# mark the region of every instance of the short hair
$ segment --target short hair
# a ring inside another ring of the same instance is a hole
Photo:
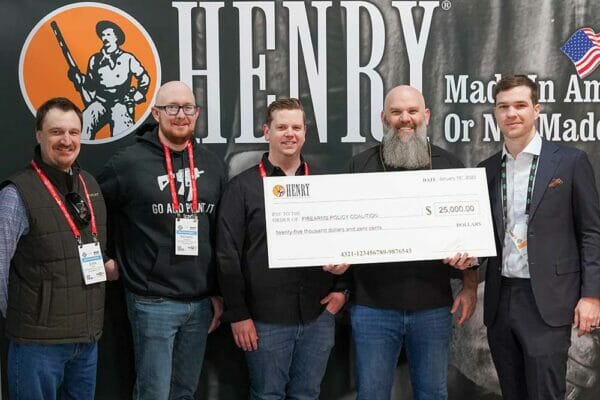
[[[41,131],[43,127],[43,123],[46,116],[48,112],[52,109],[59,109],[64,112],[72,111],[76,113],[82,126],[83,126],[83,121],[82,112],[79,107],[70,100],[64,97],[56,97],[50,99],[46,101],[37,109],[36,114],[36,130]]]
[[[117,45],[122,45],[125,41],[125,35],[122,29],[118,25],[111,21],[105,20],[100,20],[96,25],[96,32],[98,37],[101,38],[103,31],[107,29],[112,29],[117,39]]]
[[[496,100],[496,96],[501,92],[506,91],[519,86],[525,86],[530,88],[532,104],[534,105],[538,104],[538,93],[537,86],[531,79],[524,75],[508,75],[501,78],[497,83],[494,89],[493,96],[495,102]]]
[[[301,110],[303,115],[303,122],[306,126],[306,117],[302,103],[298,99],[294,98],[282,98],[271,102],[267,108],[265,124],[269,126],[273,119],[273,112],[280,110]]]

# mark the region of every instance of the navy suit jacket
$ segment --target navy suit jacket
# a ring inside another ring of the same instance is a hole
[[[574,309],[579,299],[584,296],[600,297],[600,211],[593,169],[585,152],[543,140],[530,208],[527,233],[528,245],[528,258],[532,289],[537,307],[544,321],[551,326],[562,326],[573,323]],[[484,323],[488,326],[494,322],[499,301],[504,233],[503,211],[501,197],[501,151],[478,165],[486,169],[491,207],[494,222],[497,257],[489,259],[486,275],[484,303]]]

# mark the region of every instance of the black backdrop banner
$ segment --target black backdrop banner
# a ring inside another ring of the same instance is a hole
[[[137,1],[129,0],[76,3],[47,0],[2,1],[0,31],[4,42],[0,66],[2,132],[0,179],[6,178],[29,162],[34,144],[34,111],[47,97],[68,96],[85,110],[81,165],[96,174],[111,155],[134,141],[134,131],[147,120],[159,84],[171,80],[183,80],[192,87],[202,112],[196,128],[197,137],[227,161],[233,175],[253,161],[267,146],[260,134],[266,105],[277,97],[298,96],[306,107],[309,126],[305,154],[311,162],[332,172],[343,171],[350,157],[381,139],[382,131],[380,116],[385,92],[397,84],[410,84],[422,90],[432,114],[428,134],[433,143],[454,153],[471,167],[500,149],[502,139],[492,114],[494,84],[504,74],[525,73],[538,83],[542,108],[537,130],[546,138],[586,150],[596,171],[600,170],[600,71],[578,69],[562,48],[573,40],[584,40],[600,29],[600,3],[596,0],[541,0],[526,2],[499,0],[388,1]],[[455,327],[449,385],[451,398],[499,399],[499,388],[487,347],[480,309],[465,327]],[[119,284],[110,284],[105,334],[101,344],[98,389],[98,399],[127,398],[133,379],[130,344]],[[214,399],[235,399],[247,396],[247,380],[243,355],[234,348],[228,329],[224,327],[211,337],[198,397]],[[598,333],[573,340],[568,369],[569,399],[597,399],[600,395],[600,338]],[[324,383],[322,399],[353,398],[352,359],[346,316],[340,319],[336,344]],[[131,61],[115,74],[106,73],[101,60],[102,37],[96,31],[99,21],[111,21],[122,33],[121,49]],[[405,360],[400,360],[394,399],[411,398]],[[76,73],[85,78],[94,85],[81,85]]]

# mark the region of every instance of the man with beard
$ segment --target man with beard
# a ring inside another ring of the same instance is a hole
[[[458,321],[460,325],[470,317],[476,304],[477,271],[468,269],[463,272],[463,288],[453,302],[450,284],[451,270],[445,263],[463,269],[473,264],[475,260],[467,255],[459,253],[451,259],[428,261],[384,263],[364,265],[356,265],[352,267],[354,281],[353,304],[351,309],[352,331],[356,353],[356,368],[358,400],[385,400],[390,398],[397,360],[404,345],[407,354],[414,399],[447,399],[448,352],[453,314],[462,308]],[[384,128],[384,137],[382,143],[355,156],[350,163],[350,172],[373,172],[455,168],[463,167],[462,163],[455,157],[441,148],[430,144],[427,138],[427,128],[430,112],[425,106],[424,98],[418,90],[409,86],[397,86],[387,94],[381,116]]]
[[[194,140],[194,128],[200,112],[190,88],[182,82],[173,81],[165,84],[159,89],[152,114],[159,125],[149,130],[141,130],[135,144],[125,149],[109,160],[98,180],[107,202],[110,236],[109,250],[114,252],[124,280],[128,313],[132,329],[136,371],[137,375],[133,398],[140,400],[192,399],[198,385],[208,333],[218,326],[222,308],[222,299],[216,296],[216,272],[213,248],[217,204],[226,180],[225,169],[222,160]]]

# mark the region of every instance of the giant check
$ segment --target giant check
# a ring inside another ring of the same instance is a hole
[[[484,168],[457,169],[329,175],[274,177],[263,178],[269,263],[269,268],[315,266],[345,262],[353,264],[400,261],[442,259],[460,252],[479,257],[496,256],[492,221]]]

